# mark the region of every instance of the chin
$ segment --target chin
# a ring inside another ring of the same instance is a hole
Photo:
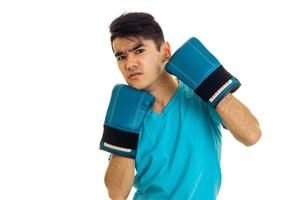
[[[143,86],[139,84],[135,84],[133,83],[127,82],[128,85],[134,88],[140,90],[142,90],[146,87],[143,87]]]
[[[130,86],[138,90],[145,90],[145,87],[139,86]]]

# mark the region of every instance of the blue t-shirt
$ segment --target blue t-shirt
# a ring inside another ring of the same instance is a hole
[[[151,110],[146,114],[140,135],[135,163],[136,173],[134,181],[134,186],[137,190],[134,196],[134,200],[215,200],[220,187],[221,181],[220,156],[221,152],[221,119],[217,112],[209,106],[189,88],[183,82],[179,81],[179,85],[170,101],[160,114],[156,113]]]

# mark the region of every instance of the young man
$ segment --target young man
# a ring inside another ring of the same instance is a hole
[[[114,88],[105,121],[103,137],[101,141],[100,148],[112,154],[105,176],[105,182],[110,197],[115,200],[120,199],[126,199],[133,185],[137,190],[133,199],[166,199],[215,200],[218,193],[221,181],[220,157],[221,147],[221,127],[228,129],[237,140],[248,146],[255,144],[261,138],[261,133],[257,119],[253,116],[249,109],[231,94],[240,86],[239,81],[223,68],[213,55],[195,38],[189,39],[171,58],[171,51],[169,43],[165,42],[162,30],[159,25],[149,13],[126,13],[115,19],[110,26],[112,48],[119,68],[129,86],[119,84]]]

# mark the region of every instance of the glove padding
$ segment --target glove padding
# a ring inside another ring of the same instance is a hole
[[[108,109],[106,115],[104,126],[104,130],[101,142],[100,143],[100,149],[116,154],[132,158],[135,158],[137,149],[140,130],[144,116],[149,109],[151,109],[153,103],[155,99],[151,94],[145,91],[135,89],[129,86],[122,84],[117,84],[113,89]]]
[[[204,46],[196,37],[192,37],[179,48],[172,56],[166,65],[166,71],[174,75],[184,82],[188,86],[199,96],[212,107],[215,107],[221,100],[224,97],[230,92],[232,93],[238,89],[241,85],[238,79],[232,76],[219,62]]]

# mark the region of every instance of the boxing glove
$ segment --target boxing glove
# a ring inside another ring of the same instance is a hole
[[[113,89],[110,101],[106,115],[104,124],[104,128],[102,138],[100,144],[100,149],[107,151],[111,153],[129,157],[134,159],[136,155],[137,148],[139,135],[143,119],[148,110],[151,109],[153,103],[155,99],[151,94],[145,91],[135,89],[129,86],[122,84],[117,84]]]
[[[212,107],[215,107],[229,92],[233,93],[235,91],[240,87],[241,83],[227,71],[225,69],[220,63],[204,46],[197,38],[193,37],[186,42],[172,55],[170,59],[167,63],[165,68],[167,72],[176,76],[181,80],[188,86],[199,96]]]

